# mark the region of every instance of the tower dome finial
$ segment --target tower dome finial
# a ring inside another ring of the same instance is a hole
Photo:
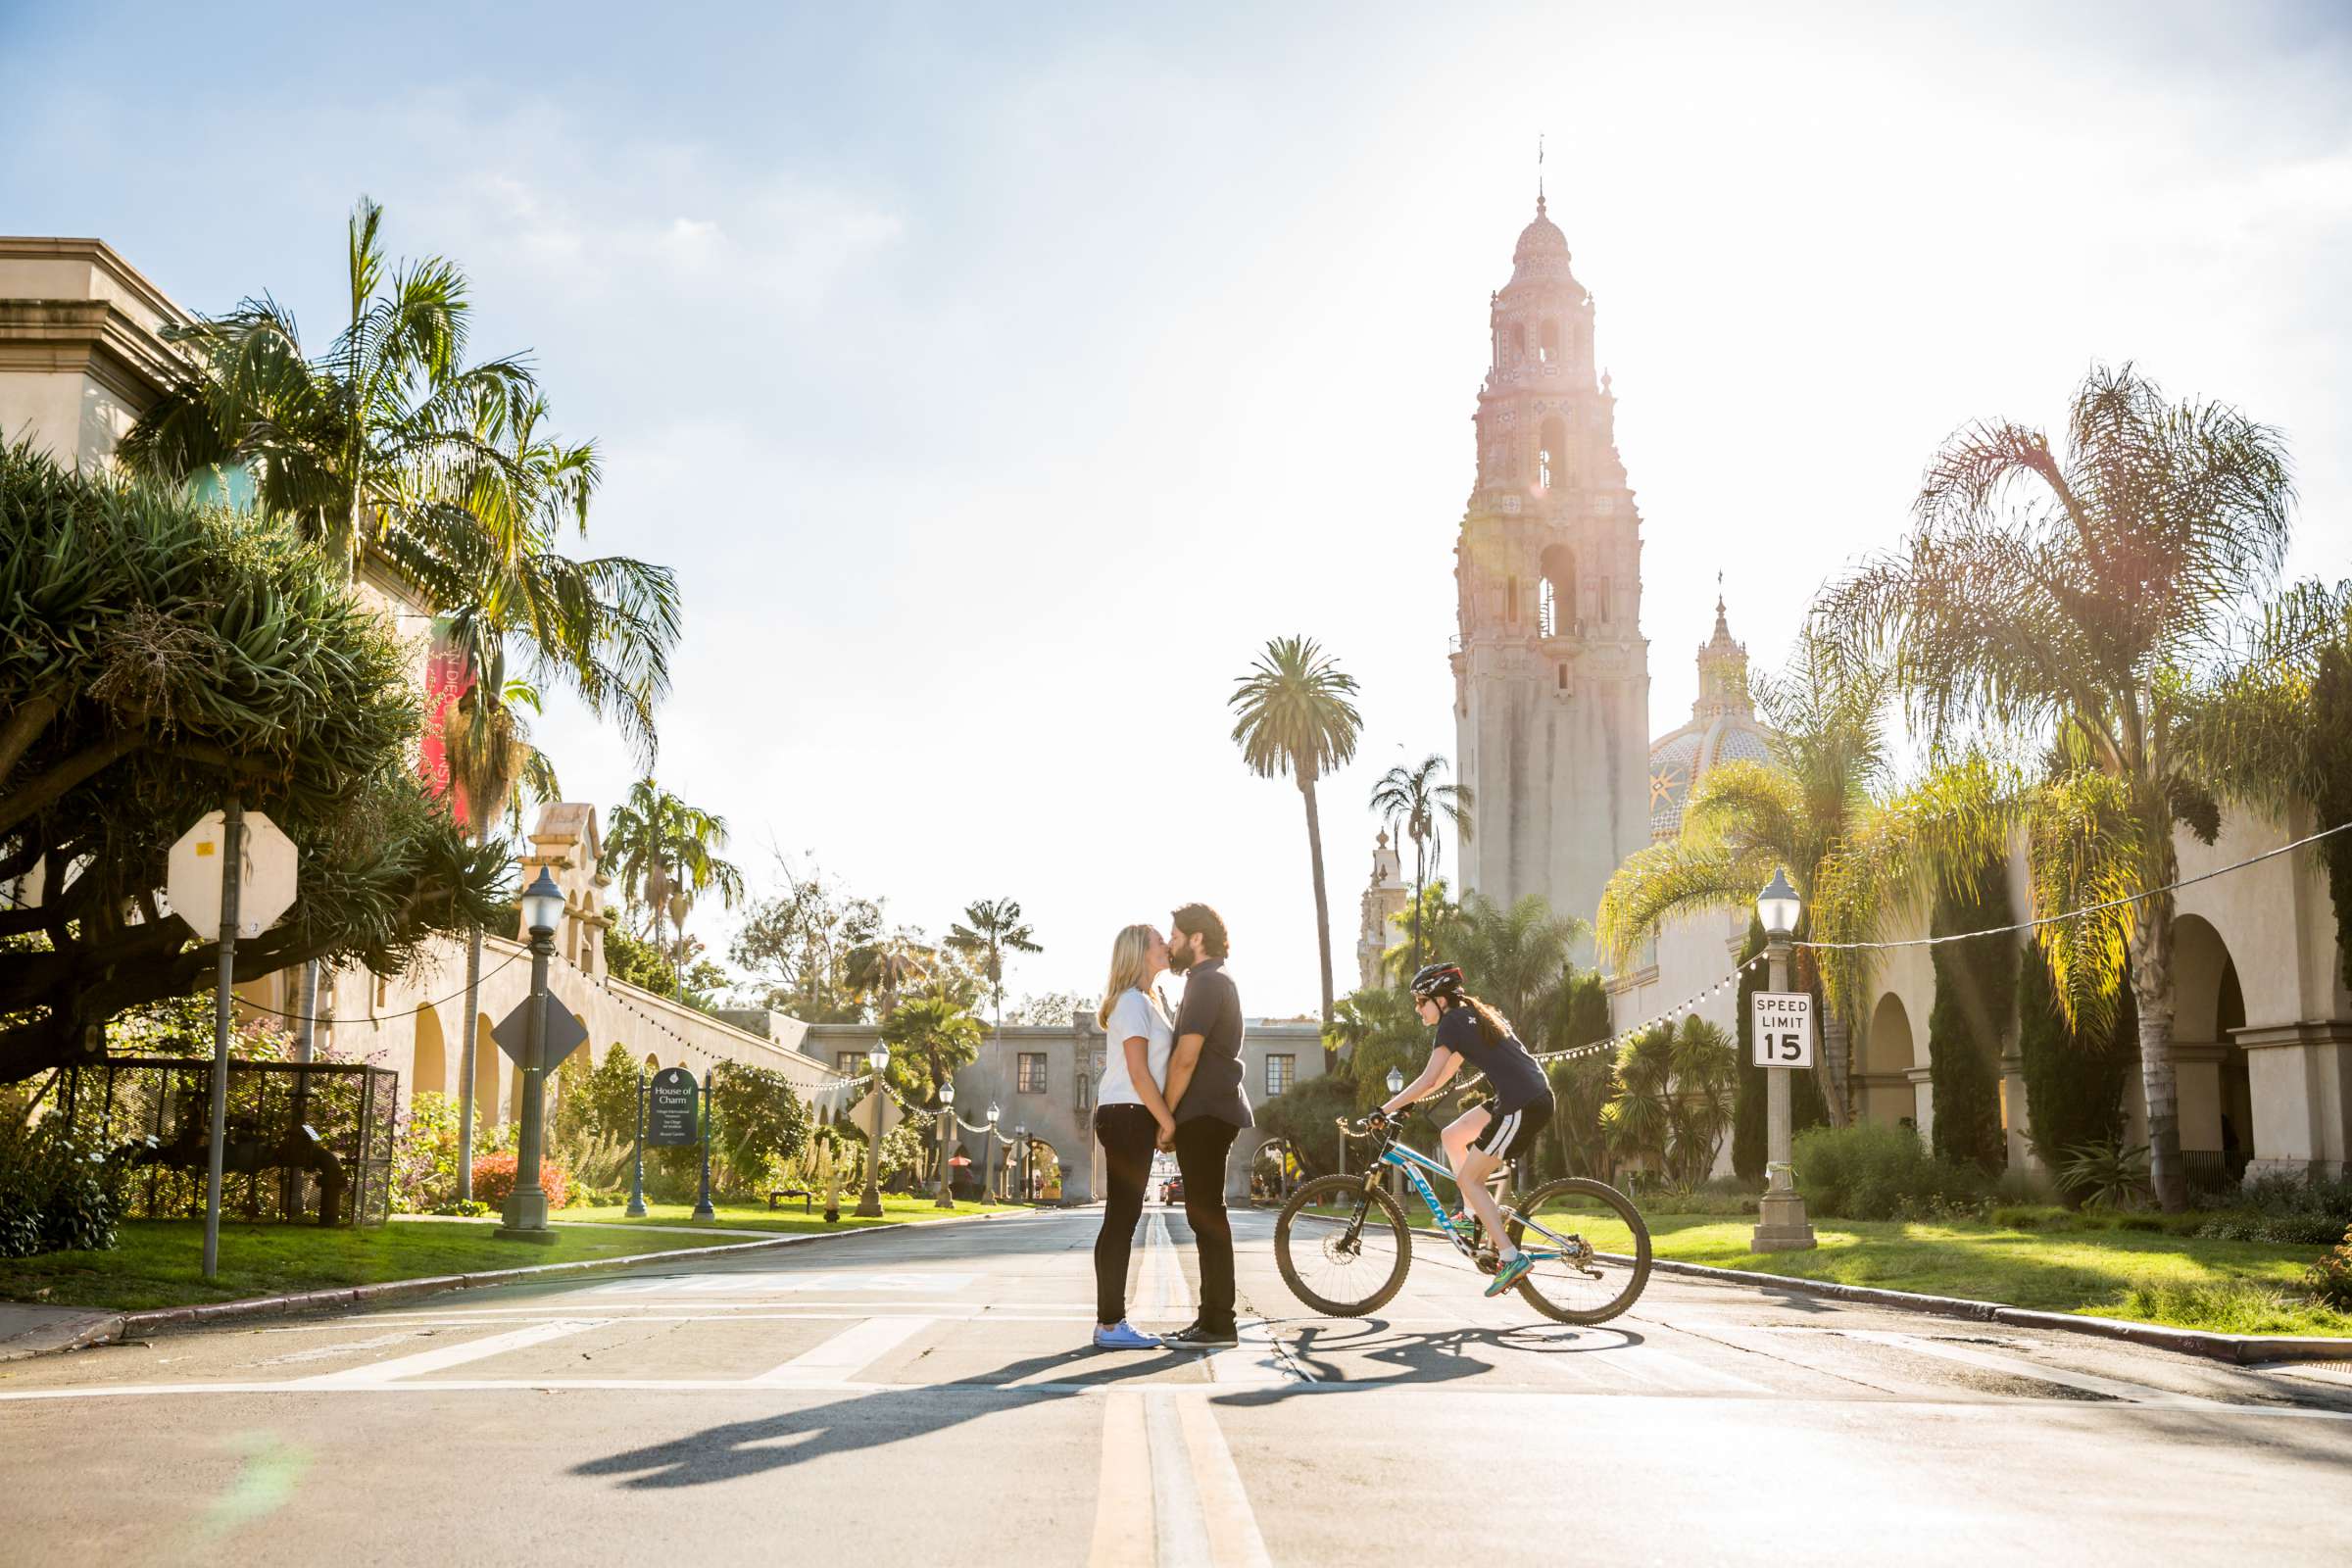
[[[1543,173],[1544,154],[1544,133],[1539,131],[1539,152],[1538,161],[1539,171],[1537,216],[1541,218],[1546,217],[1546,207]]]

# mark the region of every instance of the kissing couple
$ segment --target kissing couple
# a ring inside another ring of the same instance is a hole
[[[1116,937],[1099,1017],[1108,1040],[1093,1126],[1104,1152],[1107,1189],[1104,1215],[1093,1250],[1098,1297],[1094,1346],[1107,1349],[1218,1348],[1238,1344],[1232,1231],[1225,1204],[1226,1160],[1237,1136],[1254,1121],[1244,1086],[1244,1022],[1237,987],[1224,966],[1230,947],[1225,922],[1205,904],[1189,904],[1173,911],[1165,938],[1151,924],[1128,925]],[[1126,1321],[1125,1290],[1131,1252],[1155,1150],[1173,1151],[1181,1172],[1186,1216],[1198,1249],[1200,1295],[1196,1322],[1162,1338],[1140,1332]],[[1187,976],[1182,1001],[1172,1021],[1154,986],[1167,970]]]

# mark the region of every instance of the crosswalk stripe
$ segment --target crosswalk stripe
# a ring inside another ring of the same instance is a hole
[[[306,1388],[335,1388],[382,1384],[413,1378],[564,1337],[602,1324],[602,1320],[564,1319],[530,1326],[506,1333],[352,1368],[292,1380],[292,1386]]]
[[[935,1319],[925,1316],[895,1316],[869,1319],[832,1336],[818,1346],[749,1381],[758,1386],[788,1386],[810,1381],[829,1382],[851,1380],[856,1372],[869,1365],[933,1324]]]

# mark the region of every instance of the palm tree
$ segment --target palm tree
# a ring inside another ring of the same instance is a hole
[[[1902,551],[1870,562],[1820,601],[1815,615],[1850,656],[1886,669],[1932,744],[1985,734],[2046,745],[2066,765],[2057,778],[2109,828],[2086,853],[2107,870],[2089,879],[2147,893],[2177,880],[2176,820],[2210,842],[2219,827],[2220,795],[2261,796],[2290,783],[2292,740],[2275,732],[2273,708],[2247,697],[2312,630],[2301,655],[2341,632],[2340,595],[2291,595],[2261,626],[2263,648],[2247,648],[2248,613],[2277,587],[2288,544],[2293,488],[2282,437],[2225,404],[2172,403],[2129,365],[2092,368],[2072,398],[2064,457],[2039,429],[1997,419],[1964,427],[1931,460],[1915,508],[1916,530]],[[2094,942],[2063,956],[2064,927],[2043,928],[2044,954],[2082,960],[2075,974],[2052,973],[2070,1011],[2127,973],[2135,999],[2154,1187],[2168,1211],[2186,1204],[2172,1041],[2174,898],[2157,892],[2120,912],[2122,952]]]
[[[969,991],[958,994],[953,987],[935,985],[896,1006],[882,1026],[879,1037],[896,1054],[893,1063],[903,1069],[919,1063],[934,1103],[941,1086],[951,1081],[955,1070],[976,1058],[981,1038],[979,1023],[971,1014]],[[900,1074],[905,1089],[920,1092],[911,1072]],[[953,1146],[954,1139],[942,1136],[933,1154]],[[942,1169],[935,1174],[943,1181],[947,1173]]]
[[[718,855],[727,845],[728,828],[724,817],[686,803],[648,775],[635,781],[625,802],[611,813],[603,845],[606,858],[613,863],[626,898],[646,903],[656,951],[662,950],[665,915],[680,935],[673,958],[673,979],[683,970],[683,924],[698,897],[715,889],[730,909],[742,898],[744,884],[738,867]]]
[[[874,999],[877,1018],[886,1023],[898,1009],[902,993],[916,983],[930,978],[938,964],[938,953],[924,942],[920,931],[903,927],[887,933],[879,933],[849,951],[844,959],[845,978],[852,987]]]
[[[1232,735],[1250,768],[1260,777],[1292,776],[1301,793],[1306,820],[1317,925],[1322,1019],[1333,1017],[1334,994],[1329,916],[1315,784],[1318,778],[1352,759],[1362,719],[1348,698],[1358,686],[1311,639],[1291,637],[1271,640],[1249,673],[1241,677],[1228,704],[1238,714]],[[1336,1050],[1325,1046],[1326,1072],[1336,1066]]]
[[[1506,908],[1478,894],[1465,896],[1450,959],[1464,970],[1469,991],[1493,1004],[1523,1031],[1523,1041],[1536,1031],[1549,994],[1571,974],[1570,955],[1576,943],[1589,933],[1585,921],[1556,913],[1542,895],[1528,894]]]
[[[1421,962],[1420,894],[1425,881],[1425,869],[1435,869],[1443,850],[1439,832],[1441,819],[1451,823],[1460,842],[1467,844],[1472,836],[1473,791],[1467,786],[1435,782],[1449,764],[1442,755],[1432,754],[1416,766],[1395,765],[1374,788],[1369,805],[1392,830],[1400,823],[1415,847],[1416,866],[1411,946],[1411,964],[1417,971]]]
[[[1020,904],[1010,899],[977,901],[966,906],[963,920],[953,924],[946,940],[947,947],[979,962],[992,999],[995,1032],[1001,1037],[1004,992],[1004,956],[1007,953],[1038,954],[1045,950],[1035,941],[1033,929],[1024,921]]]
[[[1803,632],[1783,676],[1758,682],[1758,695],[1771,725],[1772,765],[1740,760],[1718,762],[1703,774],[1686,806],[1679,838],[1640,849],[1619,867],[1605,887],[1596,921],[1599,944],[1619,970],[1629,967],[1659,924],[1703,910],[1745,911],[1776,869],[1785,865],[1807,901],[1798,935],[1823,940],[1861,940],[1885,913],[1867,901],[1834,904],[1821,896],[1825,865],[1870,819],[1888,775],[1883,677],[1840,662],[1826,639]],[[1847,1121],[1847,1052],[1859,980],[1835,986],[1822,1019],[1823,1049],[1816,1068],[1834,1125]],[[1799,948],[1799,986],[1824,981],[1823,968],[1863,969],[1867,956]]]

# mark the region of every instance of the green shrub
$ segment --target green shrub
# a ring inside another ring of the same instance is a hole
[[[476,1157],[472,1165],[474,1200],[494,1209],[501,1209],[514,1188],[518,1166],[517,1156],[511,1152]],[[541,1167],[541,1185],[552,1210],[565,1207],[570,1200],[568,1174],[562,1165],[550,1160],[543,1160]]]
[[[1353,1085],[1346,1074],[1326,1074],[1295,1082],[1290,1090],[1256,1106],[1257,1124],[1271,1136],[1287,1137],[1298,1151],[1308,1171],[1319,1176],[1339,1169],[1340,1136],[1335,1121],[1355,1114]],[[1361,1144],[1349,1159],[1350,1168],[1360,1168]]]
[[[2020,964],[2019,1004],[2020,1054],[2027,1090],[2029,1138],[2036,1156],[2053,1171],[2063,1165],[2072,1147],[2121,1140],[2124,1130],[2123,1099],[2129,1075],[2137,1061],[2135,1002],[2127,986],[2116,1001],[2114,1027],[2102,1036],[2084,1038],[2068,1029],[2049,979],[2046,962],[2037,952],[2028,952]]]
[[[2085,1143],[2068,1149],[2056,1181],[2060,1192],[2093,1209],[2135,1209],[2146,1203],[2152,1195],[2149,1178],[2149,1146],[2125,1148],[2119,1139]]]
[[[1990,1189],[1982,1172],[1934,1158],[1912,1128],[1864,1121],[1843,1129],[1816,1128],[1796,1137],[1791,1154],[1797,1184],[1814,1214],[1859,1220],[1962,1218],[1982,1212]]]
[[[2236,1203],[2202,1216],[2195,1234],[2214,1239],[2326,1247],[2333,1245],[2352,1225],[2352,1180],[2302,1180],[2291,1177],[2271,1176],[2259,1179],[2244,1190]]]
[[[12,1120],[0,1123],[0,1257],[24,1257],[62,1250],[110,1250],[116,1243],[115,1223],[122,1206],[116,1187],[117,1175],[98,1147],[74,1142],[62,1117],[49,1117],[27,1128]]]
[[[2352,1228],[2348,1228],[2335,1249],[2311,1266],[2306,1276],[2306,1284],[2325,1304],[2339,1310],[2352,1311]]]
[[[2023,1206],[2037,1206],[2051,1203],[2055,1195],[2051,1180],[2036,1167],[2023,1162],[2006,1168],[1994,1182],[1994,1200],[2005,1204]]]

